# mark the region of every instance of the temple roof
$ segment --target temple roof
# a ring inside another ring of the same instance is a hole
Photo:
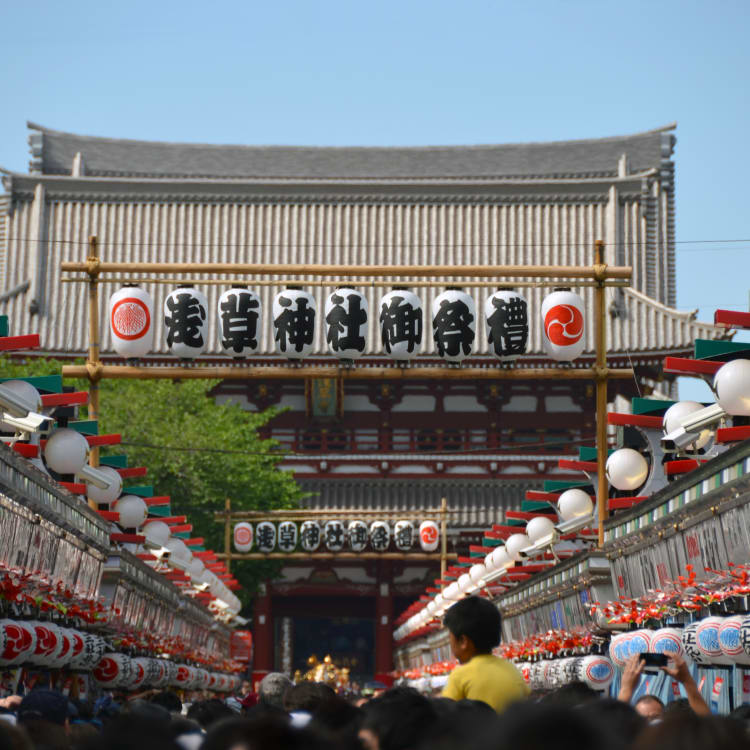
[[[618,162],[630,174],[660,167],[662,160],[670,157],[675,138],[670,132],[675,124],[636,134],[603,138],[536,143],[460,146],[377,147],[252,146],[172,143],[86,136],[53,130],[30,122],[31,173],[50,175],[84,175],[106,177],[199,178],[222,179],[354,179],[358,180],[481,179],[585,178],[618,176]]]

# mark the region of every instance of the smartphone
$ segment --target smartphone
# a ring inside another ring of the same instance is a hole
[[[644,661],[646,667],[662,667],[668,665],[668,656],[662,653],[646,652],[640,654],[640,658]]]

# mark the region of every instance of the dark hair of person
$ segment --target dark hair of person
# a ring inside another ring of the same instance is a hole
[[[438,714],[433,704],[413,688],[397,687],[370,701],[363,707],[364,715],[361,729],[367,729],[377,736],[380,750],[406,750],[416,747],[425,734],[437,720]]]
[[[733,709],[729,715],[732,718],[737,720],[746,722],[750,722],[750,704],[743,704]]]
[[[655,702],[664,708],[664,704],[665,705],[661,699],[654,695],[649,694],[645,694],[638,698],[633,705],[636,706],[644,702],[649,701]]]
[[[284,695],[283,704],[285,710],[289,712],[298,711],[306,711],[312,713],[322,702],[335,697],[336,693],[331,687],[324,683],[308,681],[304,681],[289,688]]]
[[[70,724],[69,731],[69,738],[71,746],[74,750],[85,747],[90,743],[98,738],[99,734],[97,727],[85,721],[77,721]]]
[[[264,714],[255,719],[232,718],[219,721],[209,730],[202,745],[201,750],[261,750],[324,750],[324,746],[314,733],[305,729],[294,729],[286,718],[270,714]]]
[[[444,626],[457,638],[465,636],[471,640],[478,653],[489,653],[500,643],[501,633],[501,616],[497,607],[487,600],[476,596],[471,596],[459,601],[448,609],[443,619]]]
[[[64,725],[40,719],[30,719],[22,721],[22,725],[35,750],[69,750],[71,747],[70,739]]]
[[[692,713],[693,711],[687,698],[680,698],[666,704],[664,708],[664,713],[665,715],[677,712],[683,712]]]
[[[713,750],[750,750],[750,737],[744,724],[732,718],[713,716],[700,716],[683,712],[677,712],[666,716],[662,721],[648,726],[639,736],[633,746],[634,750],[704,750],[709,747]]]
[[[0,723],[0,750],[31,750],[32,746],[22,729],[3,720]]]
[[[594,718],[602,724],[613,734],[623,740],[628,747],[634,742],[636,738],[648,725],[647,720],[642,716],[629,704],[623,701],[610,698],[605,698],[597,701],[595,705],[587,705],[580,707],[581,711],[591,711]]]
[[[202,728],[206,729],[219,720],[225,718],[235,716],[235,712],[219,699],[213,698],[211,699],[194,702],[189,708],[187,712],[187,717],[192,720],[196,721]]]
[[[182,709],[182,703],[179,697],[174,691],[164,690],[153,695],[149,700],[153,703],[162,706],[172,713],[180,713]]]
[[[86,744],[86,750],[181,750],[172,737],[169,722],[132,714],[123,713],[107,722],[97,740]]]
[[[558,688],[549,693],[543,698],[542,702],[557,705],[574,707],[600,700],[601,694],[582,681],[574,681]]]

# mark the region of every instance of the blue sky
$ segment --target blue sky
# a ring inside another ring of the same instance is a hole
[[[748,310],[750,222],[745,204],[750,151],[747,147],[750,4],[746,0],[690,1],[520,0],[516,2],[447,1],[313,2],[143,2],[115,3],[38,0],[34,3],[4,3],[0,31],[0,167],[27,171],[26,119],[60,130],[114,137],[217,143],[337,145],[475,144],[594,137],[636,132],[677,121],[677,152],[678,303],[681,309],[699,308],[699,317],[710,320],[717,306]],[[682,396],[708,398],[708,389],[683,387]],[[689,240],[746,240],[746,242],[690,244]]]

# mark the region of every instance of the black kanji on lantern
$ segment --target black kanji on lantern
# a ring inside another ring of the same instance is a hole
[[[421,310],[416,308],[409,302],[402,304],[406,298],[399,296],[392,296],[388,302],[384,302],[381,306],[380,322],[382,343],[387,353],[391,353],[393,345],[403,342],[407,342],[407,350],[410,354],[421,344],[423,323]]]
[[[307,525],[303,524],[301,535],[301,542],[303,547],[309,550],[313,550],[317,548],[320,542],[321,530],[319,525],[315,523]]]
[[[262,522],[257,525],[256,530],[256,543],[260,551],[265,552],[270,551],[274,548],[276,540],[276,530],[273,524],[269,522]]]
[[[280,295],[278,299],[278,304],[285,309],[274,319],[274,325],[276,330],[275,339],[278,343],[280,351],[286,352],[288,346],[293,347],[296,352],[302,352],[305,346],[313,343],[315,310],[308,305],[308,299],[302,296],[293,298]]]
[[[491,301],[495,310],[487,319],[489,329],[488,342],[493,345],[495,354],[499,356],[510,356],[522,354],[526,351],[528,336],[528,323],[527,302],[521,297],[511,297],[508,301],[498,297],[493,297]]]
[[[291,552],[295,549],[297,542],[297,526],[292,522],[288,521],[286,522],[281,522],[278,527],[278,546],[281,551],[286,552]]]
[[[355,350],[361,352],[365,350],[365,338],[359,335],[360,326],[367,321],[367,314],[361,307],[361,298],[359,294],[353,293],[349,294],[345,297],[341,294],[333,293],[330,298],[333,305],[326,317],[326,322],[328,326],[327,341],[334,351],[343,350]],[[348,301],[348,309],[343,305]]]
[[[440,302],[439,309],[433,320],[434,330],[434,340],[440,356],[458,356],[461,350],[465,356],[470,353],[474,335],[473,331],[470,326],[474,321],[474,316],[465,302],[460,299],[452,300],[445,299]]]
[[[405,524],[401,525],[397,525],[394,531],[394,542],[397,548],[402,550],[411,548],[413,544],[414,529],[411,524]]]
[[[343,524],[339,522],[330,522],[325,525],[325,544],[329,549],[336,550],[343,548],[345,536]]]
[[[165,316],[165,325],[167,329],[166,339],[169,347],[176,343],[181,343],[189,347],[202,348],[204,344],[202,329],[202,324],[206,319],[206,310],[197,297],[186,291],[173,294],[167,297],[166,302],[169,314]]]
[[[258,299],[253,294],[243,291],[226,293],[220,307],[221,311],[222,345],[224,349],[231,349],[238,354],[242,353],[244,348],[249,347],[253,349],[257,348],[257,328],[260,304]]]
[[[385,525],[381,524],[377,524],[372,526],[370,533],[370,542],[373,549],[377,551],[383,551],[388,547],[389,541],[389,532]]]
[[[366,546],[368,539],[368,530],[366,526],[363,522],[354,522],[350,524],[348,529],[349,543],[352,549],[356,551],[362,550]]]

